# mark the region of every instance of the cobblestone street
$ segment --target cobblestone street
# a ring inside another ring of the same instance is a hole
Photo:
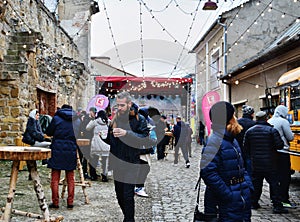
[[[146,182],[146,189],[150,198],[135,197],[136,203],[136,221],[171,222],[175,221],[186,222],[192,221],[194,209],[197,193],[194,189],[198,178],[200,152],[201,146],[193,144],[193,156],[191,159],[191,166],[189,169],[185,168],[183,158],[181,157],[178,165],[173,167],[173,154],[168,154],[167,160],[161,161],[153,160],[150,173]],[[111,178],[107,184],[99,181],[92,183],[92,186],[86,189],[90,200],[90,204],[85,204],[83,194],[80,187],[76,187],[76,194],[73,210],[67,210],[66,205],[66,200],[61,200],[59,210],[50,210],[51,215],[62,215],[65,221],[71,222],[76,221],[98,221],[117,222],[122,221],[122,214],[115,198],[114,186]],[[21,171],[19,175],[14,207],[16,209],[38,213],[40,212],[38,206],[36,206],[36,198],[32,188],[31,181],[27,180],[29,174],[25,171]],[[262,209],[252,211],[252,221],[264,222],[267,221],[300,221],[300,216],[299,209],[291,209],[289,214],[282,215],[272,214],[272,207],[269,198],[268,186],[265,183],[262,197],[260,202]],[[299,195],[300,189],[300,173],[294,173],[291,186],[291,199],[299,205],[300,201]],[[39,170],[46,194],[47,202],[50,203],[49,171],[43,166],[39,165]],[[4,206],[8,189],[9,177],[0,178],[1,186],[1,206]],[[27,221],[34,221],[34,219],[21,216],[17,216],[13,214],[12,222]],[[203,200],[203,192],[205,187],[202,181],[202,202]],[[203,207],[203,201],[201,206]]]

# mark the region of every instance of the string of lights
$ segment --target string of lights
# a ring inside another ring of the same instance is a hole
[[[230,53],[233,47],[238,45],[237,42],[240,42],[245,36],[245,34],[249,33],[252,26],[258,24],[258,18],[263,17],[266,10],[270,12],[269,8],[272,1],[268,4],[265,4],[269,6],[265,8],[265,10],[262,10],[257,17],[245,30],[233,43],[230,48],[228,48],[226,52],[222,52],[218,58],[219,59],[225,55],[225,53],[228,54]],[[245,5],[241,4],[239,9],[233,18],[229,23],[230,24],[228,28],[229,29],[233,26],[234,20],[238,18],[239,13],[240,9],[244,7],[244,6]],[[296,18],[296,22],[299,22],[299,18],[296,14],[296,16],[289,13],[287,13],[282,10],[275,10],[273,11],[277,11],[288,16],[293,16],[291,17]],[[202,65],[206,64],[205,59],[205,58],[201,59],[200,59],[198,63],[197,62],[196,66],[203,64]],[[215,50],[214,46],[213,49],[212,47],[208,53],[207,51],[207,56]],[[216,42],[214,45],[219,45],[217,44],[222,38],[221,36]],[[213,65],[212,67],[213,62],[209,64],[208,65],[208,66],[214,68]],[[157,74],[158,76],[161,74]],[[191,68],[195,67],[193,66],[194,67],[189,67]],[[259,5],[259,4],[260,3],[256,4]]]
[[[169,34],[169,36],[174,42],[179,44],[183,47],[184,45],[179,42],[162,24],[155,16],[150,10],[147,6],[143,0],[139,0],[137,1],[141,1],[147,10],[150,14],[153,20],[154,19],[162,29],[163,32],[167,33],[168,36]],[[188,52],[190,50],[186,48],[185,48]]]
[[[162,12],[166,11],[174,0],[170,0],[166,5],[167,6],[161,7],[163,8],[158,10],[150,9],[144,1],[144,3],[143,3],[145,7],[149,8],[150,11],[153,12]]]
[[[143,3],[139,2],[139,7],[140,5],[139,10],[140,10],[139,13],[140,13],[139,17],[140,21],[140,36],[141,52],[141,66],[142,76],[144,79],[144,52],[143,37],[143,29],[142,14],[143,16],[142,9],[142,4]]]
[[[190,37],[190,34],[194,25],[194,24],[197,14],[200,4],[201,1],[199,1],[196,9],[196,12],[193,17],[191,25],[189,28],[189,30],[183,46],[178,58],[176,62],[172,72],[171,72],[169,76],[170,78],[173,74],[173,72],[177,69],[177,65],[178,66],[183,54],[184,50],[186,47],[186,45]]]
[[[122,62],[121,59],[118,48],[117,47],[117,46],[114,36],[112,29],[112,28],[108,14],[107,9],[105,4],[105,0],[102,0],[103,6],[105,13],[108,24],[108,25],[110,32],[113,42],[117,58],[118,58],[121,68],[124,73],[125,77],[126,75],[126,73]]]
[[[258,20],[259,18],[264,16],[266,11],[270,12],[272,11],[268,10],[270,6],[273,1],[273,0],[272,1],[268,3],[270,4],[266,4],[266,6],[253,21],[245,30],[233,43],[227,50],[227,51],[222,53],[219,57],[218,59],[219,59],[225,55],[225,54],[229,54],[232,50],[232,46],[233,47],[238,45],[238,42],[242,42],[240,41],[246,36],[244,35],[250,32],[250,28],[254,25],[256,25],[258,24]],[[199,61],[197,64],[198,65],[205,64],[204,57],[204,59]],[[296,18],[296,22],[300,22],[298,20],[298,16],[292,15],[292,17]],[[228,23],[232,25],[229,25],[228,30],[231,26],[232,28],[233,21],[229,22],[231,23]],[[215,49],[213,48],[206,54],[208,55]],[[238,16],[238,12],[235,16],[237,18]],[[223,38],[219,38],[217,42],[222,39]],[[244,6],[242,5],[239,7],[241,8]],[[287,16],[290,13],[286,13]],[[258,3],[257,6],[261,5]],[[257,1],[259,2],[261,1]],[[282,13],[282,10],[281,11]]]
[[[181,4],[178,4],[177,0],[174,0],[175,5],[176,3],[176,8],[177,6],[179,10],[185,14],[190,15],[194,15],[192,14],[197,13],[198,9],[198,5],[197,7],[194,11],[188,12],[183,9],[180,5]],[[199,4],[201,1],[202,0],[199,0]]]

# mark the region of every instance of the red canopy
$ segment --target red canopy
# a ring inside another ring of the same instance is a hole
[[[191,83],[193,82],[192,78],[174,78],[150,77],[137,77],[127,76],[129,77],[123,76],[107,76],[109,77],[103,76],[97,76],[96,79],[96,81],[105,82],[119,82],[126,81],[137,82],[141,82],[145,81],[150,82],[154,81],[155,82],[166,82],[183,83]]]

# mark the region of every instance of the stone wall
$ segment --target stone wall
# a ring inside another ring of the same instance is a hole
[[[1,128],[0,139],[0,145],[6,144],[7,145],[14,144],[15,138],[21,135],[25,130],[27,120],[30,110],[36,108],[40,109],[42,105],[42,100],[37,92],[42,92],[51,97],[48,101],[51,105],[51,115],[57,106],[67,103],[76,108],[82,104],[80,104],[83,92],[87,87],[87,83],[89,79],[89,72],[76,45],[73,40],[65,30],[59,26],[59,22],[53,13],[50,13],[40,0],[8,0],[0,2],[0,113],[0,124]]]

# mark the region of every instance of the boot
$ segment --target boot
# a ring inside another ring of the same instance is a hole
[[[273,208],[273,213],[276,214],[285,214],[289,213],[288,210],[283,207],[279,206],[277,206]]]
[[[108,179],[106,175],[102,174],[101,173],[102,181],[103,182],[108,182]]]

